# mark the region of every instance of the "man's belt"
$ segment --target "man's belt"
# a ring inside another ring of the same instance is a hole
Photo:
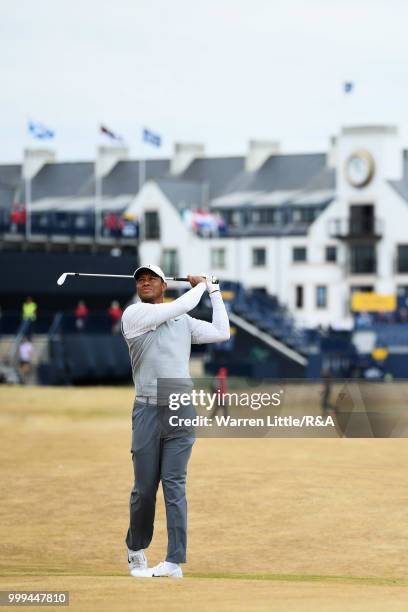
[[[164,400],[164,399],[159,400],[155,397],[145,396],[136,396],[136,402],[142,403],[146,405],[169,406],[168,405],[168,400]]]

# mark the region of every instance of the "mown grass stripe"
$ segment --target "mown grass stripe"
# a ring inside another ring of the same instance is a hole
[[[223,579],[244,580],[277,581],[304,582],[318,582],[333,583],[356,584],[387,586],[408,586],[408,580],[404,579],[398,579],[375,577],[343,576],[295,574],[251,574],[218,572],[185,572],[183,576],[191,578]]]
[[[408,580],[401,578],[387,578],[364,576],[309,575],[307,574],[253,574],[221,572],[184,572],[185,578],[196,579],[215,579],[264,581],[287,582],[304,582],[334,584],[350,584],[372,586],[391,586],[408,587]],[[41,570],[26,572],[0,572],[0,578],[69,577],[98,578],[110,577],[121,578],[128,578],[127,574],[123,572],[111,573],[100,573],[90,574],[83,572],[66,572],[53,569],[46,569],[42,568]]]

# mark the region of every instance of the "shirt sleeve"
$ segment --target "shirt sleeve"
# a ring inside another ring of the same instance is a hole
[[[205,282],[200,283],[172,302],[157,304],[141,303],[133,304],[126,308],[122,317],[122,334],[128,339],[136,337],[156,328],[159,325],[170,319],[186,313],[196,307],[200,300],[206,288]]]
[[[210,298],[212,305],[212,323],[188,316],[192,337],[192,344],[201,344],[227,341],[230,337],[230,328],[228,316],[220,291],[215,292],[210,294]]]

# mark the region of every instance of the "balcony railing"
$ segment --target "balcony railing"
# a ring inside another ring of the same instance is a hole
[[[352,240],[367,239],[378,240],[382,238],[383,232],[383,223],[382,219],[377,218],[354,220],[349,217],[347,218],[337,218],[329,220],[329,234],[331,238],[334,238],[346,240]]]
[[[95,232],[95,221],[94,214],[90,213],[60,215],[53,213],[42,213],[41,215],[33,214],[31,220],[29,238],[38,241],[46,241],[58,237],[63,237],[67,239],[83,239],[93,241],[97,240],[124,241],[129,240],[137,242],[139,235],[139,227],[136,222],[123,220],[118,217],[118,222],[114,225],[103,219],[96,239]],[[18,223],[14,222],[8,211],[0,210],[0,236],[6,236],[21,241],[27,238],[27,221],[25,217]]]

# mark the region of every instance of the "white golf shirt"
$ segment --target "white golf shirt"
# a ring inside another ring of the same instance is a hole
[[[226,341],[230,338],[229,320],[220,291],[211,287],[210,298],[213,312],[211,322],[196,319],[186,314],[198,304],[206,288],[206,283],[202,282],[172,302],[159,304],[139,303],[130,305],[124,312],[122,318],[122,332],[128,345],[137,396],[157,398],[157,378],[176,379],[190,379],[189,364],[191,345]]]

